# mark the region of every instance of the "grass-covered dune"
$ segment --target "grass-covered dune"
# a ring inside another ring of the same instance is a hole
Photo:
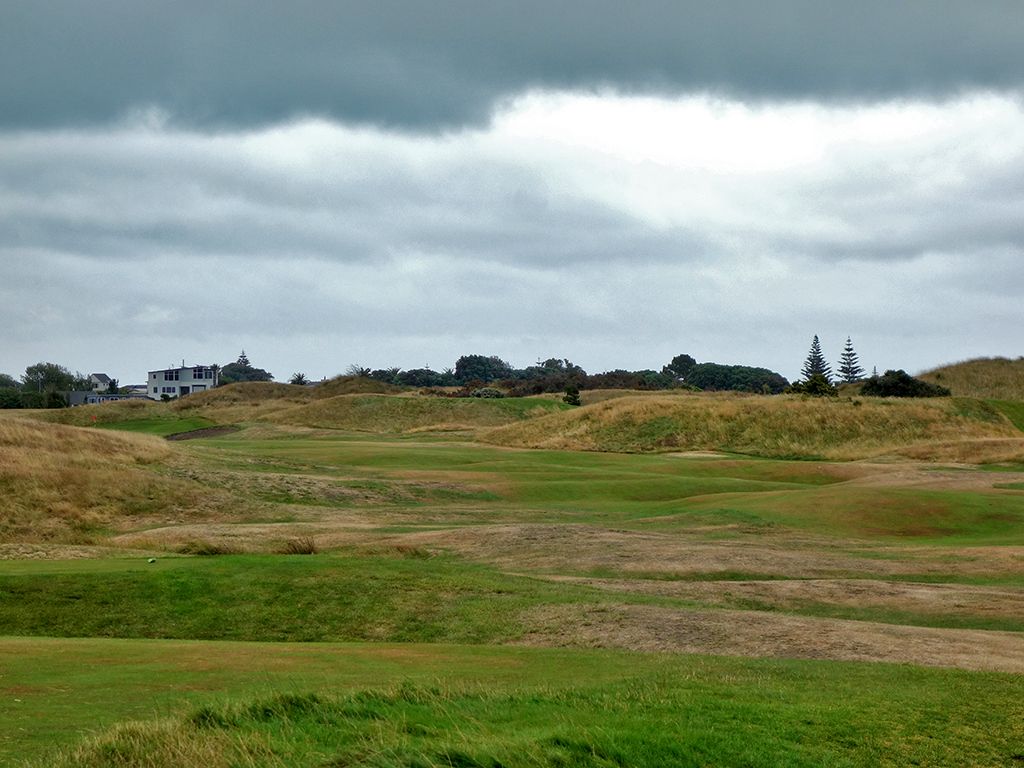
[[[440,431],[473,429],[507,424],[562,410],[568,406],[556,401],[539,398],[512,398],[492,399],[373,395],[342,395],[313,402],[306,405],[276,412],[268,418],[275,423],[298,426],[380,433],[397,433],[417,431]]]
[[[943,366],[919,375],[922,380],[941,385],[950,389],[955,396],[961,396],[1001,400],[1024,401],[1024,356],[1015,360],[1001,357],[993,358],[978,358]]]
[[[223,490],[197,483],[173,469],[183,458],[166,440],[151,434],[138,434],[115,429],[91,429],[13,417],[0,418],[0,544],[91,545],[104,543],[111,534],[144,526],[203,519],[210,515],[221,515],[233,508],[233,501]],[[129,422],[127,424],[149,424],[150,430],[171,422]]]
[[[182,488],[170,480],[154,474],[145,466],[165,459],[171,450],[165,441],[155,437],[79,428],[12,418],[0,419],[0,541],[21,540],[80,541],[88,537],[91,531],[117,517],[145,513],[157,505],[186,501]]]
[[[964,398],[919,400],[857,399],[807,399],[785,396],[765,396],[673,394],[609,400],[488,431],[481,439],[490,443],[516,447],[627,452],[664,451],[727,451],[768,457],[852,460],[912,450],[917,458],[946,459],[949,452],[965,460],[985,460],[996,441],[1001,462],[1024,456],[1024,435],[998,408],[983,401]],[[963,445],[979,440],[978,456],[964,455]]]

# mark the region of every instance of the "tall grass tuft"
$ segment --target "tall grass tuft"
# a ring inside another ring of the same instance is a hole
[[[282,554],[293,555],[308,555],[315,554],[319,551],[315,541],[312,537],[306,536],[292,539],[284,543],[278,551]]]

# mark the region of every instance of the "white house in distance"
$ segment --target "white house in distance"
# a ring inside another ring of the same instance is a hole
[[[164,394],[170,397],[177,397],[214,388],[218,382],[218,370],[211,366],[183,366],[153,371],[149,371],[147,383],[148,390],[147,395],[152,399],[160,400]]]

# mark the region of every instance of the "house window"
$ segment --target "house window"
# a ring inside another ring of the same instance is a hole
[[[175,370],[170,370],[164,371],[164,381],[178,381],[180,373],[176,368]]]
[[[152,389],[152,393],[157,395],[158,389],[155,385]]]
[[[162,392],[166,394],[174,394],[177,392],[177,388],[173,386],[162,386]]]

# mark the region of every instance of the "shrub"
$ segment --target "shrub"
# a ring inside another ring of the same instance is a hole
[[[207,540],[193,540],[181,545],[177,550],[178,553],[198,556],[215,556],[231,554],[237,554],[238,550],[230,545],[212,542]]]
[[[807,380],[795,382],[786,389],[786,392],[818,397],[836,397],[838,393],[836,388],[823,373],[814,373],[809,376]]]
[[[473,390],[470,396],[477,398],[503,398],[504,394],[502,391],[492,387],[482,387]]]
[[[936,384],[932,384],[913,377],[902,370],[887,370],[883,376],[873,376],[866,381],[862,387],[861,394],[866,396],[889,397],[934,397],[951,396],[951,391],[947,388]]]
[[[289,540],[278,550],[280,554],[295,555],[309,555],[318,553],[318,548],[313,538],[307,536]]]
[[[12,388],[0,388],[0,409],[17,409],[22,407],[22,398],[21,393],[18,389]]]
[[[571,385],[566,387],[565,394],[562,400],[566,403],[573,406],[581,406],[580,392],[578,387]]]

